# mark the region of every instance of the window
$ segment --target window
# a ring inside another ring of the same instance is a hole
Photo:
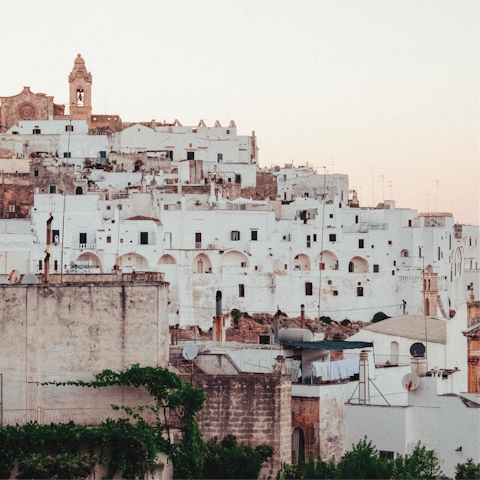
[[[231,183],[231,179],[232,178],[228,177],[228,183]]]
[[[168,159],[173,160],[173,150],[169,150],[168,152],[167,150],[167,158],[170,158]]]
[[[394,459],[394,452],[392,451],[379,451],[379,457],[385,459]]]
[[[358,248],[364,248],[364,239],[359,239],[358,242]]]
[[[106,158],[106,151],[101,151],[99,152],[100,154],[100,158]]]
[[[107,236],[107,243],[111,243],[111,236]]]
[[[357,214],[355,217],[355,223],[358,224],[359,222],[359,217]]]
[[[122,204],[119,204],[118,207],[119,210],[122,210]]]
[[[106,210],[111,210],[111,206],[109,205],[107,205],[106,208]]]
[[[305,285],[305,295],[310,296],[312,296],[313,295],[312,290],[312,283],[310,282],[306,282]]]
[[[42,262],[42,260],[39,260],[39,264],[38,269],[41,271],[43,267]]]
[[[234,241],[239,241],[240,239],[240,232],[238,231],[232,231],[231,234],[231,240]]]
[[[220,163],[223,159],[223,155],[222,153],[218,153],[217,156],[217,163]]]
[[[56,194],[56,186],[50,186],[50,194]]]
[[[392,271],[392,276],[396,275],[395,274],[395,272],[393,269]]]
[[[330,234],[329,237],[329,241],[331,242],[335,242],[336,240],[336,234]]]
[[[329,218],[333,218],[333,216],[335,215],[331,214],[330,213]]]
[[[408,220],[408,226],[411,227],[412,227],[412,220],[410,220],[412,219]]]
[[[438,248],[438,260],[442,259],[441,258],[441,251],[439,246]],[[471,243],[471,240],[470,241]]]
[[[65,131],[69,132],[73,132],[74,128],[74,126],[72,125],[66,125],[65,127]]]
[[[392,241],[390,239],[388,242],[388,245],[392,245]]]
[[[251,240],[253,241],[257,241],[258,239],[258,231],[256,230],[251,230]]]
[[[245,297],[245,293],[244,284],[239,284],[239,297]]]
[[[363,297],[363,287],[357,287],[357,297]]]
[[[37,170],[34,171],[34,176],[37,177],[39,176],[39,171]]]
[[[201,248],[202,239],[202,235],[201,232],[196,232],[195,235],[195,248]]]
[[[228,128],[226,131],[227,136],[229,133],[230,135],[230,131]]]
[[[41,134],[41,130],[39,128],[35,128],[32,133],[35,134]]]
[[[196,152],[187,152],[187,160],[194,160],[194,153]]]
[[[86,244],[87,242],[87,233],[80,233],[79,236],[79,243],[82,244]]]
[[[313,234],[313,241],[316,242],[317,240],[317,234]]]
[[[71,152],[64,152],[63,155],[64,158],[71,158]]]
[[[246,262],[241,262],[241,266],[242,268],[246,268],[247,265]]]
[[[375,273],[379,273],[379,266],[378,264],[374,264],[373,267],[373,272]]]
[[[148,232],[141,232],[140,235],[140,244],[144,245],[148,244]]]
[[[76,187],[75,194],[78,195],[82,195],[83,193],[83,188],[81,187]]]
[[[58,269],[58,260],[54,260],[54,270],[57,271]]]
[[[285,263],[284,268],[286,271],[288,267],[287,268],[287,264],[286,265]]]
[[[259,270],[258,269],[258,266],[255,266],[255,271]]]
[[[319,269],[321,270],[325,270],[325,263],[319,263]]]
[[[15,213],[16,209],[16,208],[15,204],[10,204],[8,205],[9,213]]]
[[[332,280],[328,280],[327,283],[328,285],[332,285]]]
[[[310,248],[311,246],[311,236],[309,235],[307,235],[306,244],[307,248]]]
[[[338,291],[336,290],[333,291],[333,296],[338,296]]]
[[[237,174],[235,176],[235,183],[240,184],[241,182],[241,175]]]
[[[54,244],[58,244],[59,240],[59,230],[52,230],[52,236],[53,242]]]

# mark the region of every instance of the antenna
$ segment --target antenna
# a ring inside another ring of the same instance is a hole
[[[192,344],[188,344],[190,345],[185,345],[182,352],[182,356],[187,360],[192,360],[197,356],[198,352],[196,345]]]
[[[410,353],[412,357],[422,357],[425,355],[425,351],[426,351],[425,347],[426,346],[421,343],[418,342],[411,345],[410,349]]]
[[[28,273],[26,274],[25,274],[22,280],[21,284],[31,285],[38,284],[38,280],[36,276],[32,273]]]

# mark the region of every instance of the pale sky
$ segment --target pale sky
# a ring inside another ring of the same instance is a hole
[[[0,96],[16,95],[27,85],[35,92],[55,96],[55,103],[68,103],[68,77],[77,53],[81,53],[93,78],[93,113],[118,114],[123,121],[178,120],[184,125],[196,126],[201,118],[212,127],[217,118],[224,127],[233,118],[241,135],[257,132],[260,166],[281,165],[294,161],[294,165],[327,166],[329,172],[349,174],[351,188],[358,189],[362,207],[380,203],[384,198],[396,200],[398,207],[450,212],[462,223],[479,223],[479,10],[478,0],[323,0],[309,1],[259,0],[213,1],[112,0],[72,2],[47,0],[41,2],[0,0],[2,27],[0,31]]]

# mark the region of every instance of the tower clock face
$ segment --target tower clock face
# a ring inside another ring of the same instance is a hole
[[[24,102],[18,106],[18,116],[23,120],[34,120],[36,117],[36,111],[35,107],[32,103],[28,102]]]

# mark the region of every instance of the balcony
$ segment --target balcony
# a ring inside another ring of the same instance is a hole
[[[97,245],[95,244],[75,244],[71,247],[74,249],[85,250],[95,250],[97,249]]]

